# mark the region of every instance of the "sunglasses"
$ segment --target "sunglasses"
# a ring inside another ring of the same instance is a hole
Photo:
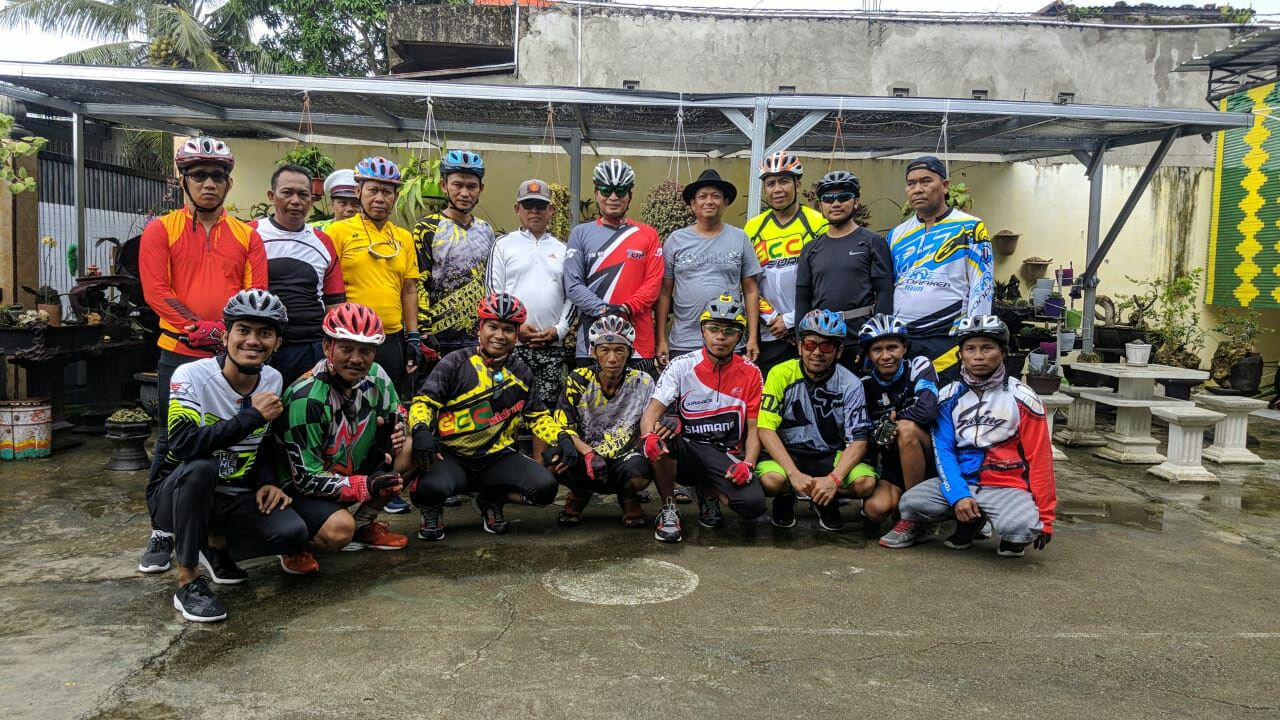
[[[826,193],[820,196],[820,200],[824,203],[846,202],[858,197],[855,193],[848,191],[842,191],[840,192]]]
[[[802,349],[807,352],[811,352],[819,350],[825,353],[833,353],[838,348],[836,341],[828,340],[819,341],[811,339],[804,339],[801,344]]]
[[[744,331],[740,326],[734,325],[725,326],[721,325],[708,323],[701,326],[704,330],[714,335],[723,335],[729,337],[739,335]]]
[[[547,210],[551,204],[547,202],[535,200],[526,200],[519,203],[522,208],[527,211],[533,211],[538,212]]]
[[[622,198],[630,195],[633,187],[629,185],[621,186],[597,185],[595,188],[597,192],[606,197],[613,195]]]
[[[210,172],[206,171],[194,171],[186,174],[186,177],[191,179],[198,183],[202,183],[212,179],[216,183],[221,184],[226,182],[230,179],[230,175],[225,172],[219,171]]]

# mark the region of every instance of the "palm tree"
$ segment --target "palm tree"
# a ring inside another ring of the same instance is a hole
[[[44,31],[68,34],[104,41],[101,45],[71,53],[55,60],[63,63],[129,66],[144,65],[220,71],[271,71],[275,65],[270,56],[252,39],[251,28],[255,12],[248,5],[254,0],[230,0],[223,2],[200,0],[11,0],[0,12],[0,27],[11,28],[34,26]]]

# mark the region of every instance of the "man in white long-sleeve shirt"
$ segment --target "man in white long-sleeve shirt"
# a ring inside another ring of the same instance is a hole
[[[572,304],[567,298],[563,282],[563,268],[566,252],[566,244],[546,231],[553,211],[549,187],[542,180],[530,179],[520,184],[516,196],[515,211],[521,224],[520,228],[496,240],[487,267],[487,284],[489,292],[504,292],[519,298],[527,308],[527,321],[519,328],[516,354],[532,370],[534,379],[530,398],[553,408],[560,394],[566,371],[566,349],[564,344],[571,318]],[[535,436],[533,457],[541,458],[542,444]]]

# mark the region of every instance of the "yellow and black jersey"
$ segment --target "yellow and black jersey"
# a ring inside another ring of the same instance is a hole
[[[589,366],[575,370],[568,375],[554,415],[557,429],[577,435],[599,455],[607,459],[619,459],[634,451],[637,443],[640,420],[653,394],[655,383],[647,373],[628,367],[619,387],[612,396],[606,394],[600,382],[598,368]]]
[[[526,364],[512,354],[500,369],[487,366],[475,348],[468,348],[451,352],[439,362],[420,388],[411,405],[409,421],[411,429],[425,425],[436,433],[442,444],[460,456],[469,457],[487,456],[514,448],[521,419],[530,423],[532,431],[541,439],[553,445],[559,435],[558,426],[545,406],[531,395],[532,372]]]

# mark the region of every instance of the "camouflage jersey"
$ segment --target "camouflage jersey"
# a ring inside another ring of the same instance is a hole
[[[649,374],[639,370],[627,368],[621,384],[613,396],[607,396],[600,382],[598,369],[594,365],[574,370],[568,376],[553,417],[560,430],[576,435],[599,455],[610,460],[623,458],[635,449],[640,420],[652,396],[655,384]]]
[[[466,228],[440,212],[426,217],[414,227],[413,234],[420,275],[418,290],[418,313],[419,331],[424,335],[432,335],[445,350],[477,344],[476,309],[485,292],[486,266],[497,238],[488,222],[474,217],[470,226]]]

